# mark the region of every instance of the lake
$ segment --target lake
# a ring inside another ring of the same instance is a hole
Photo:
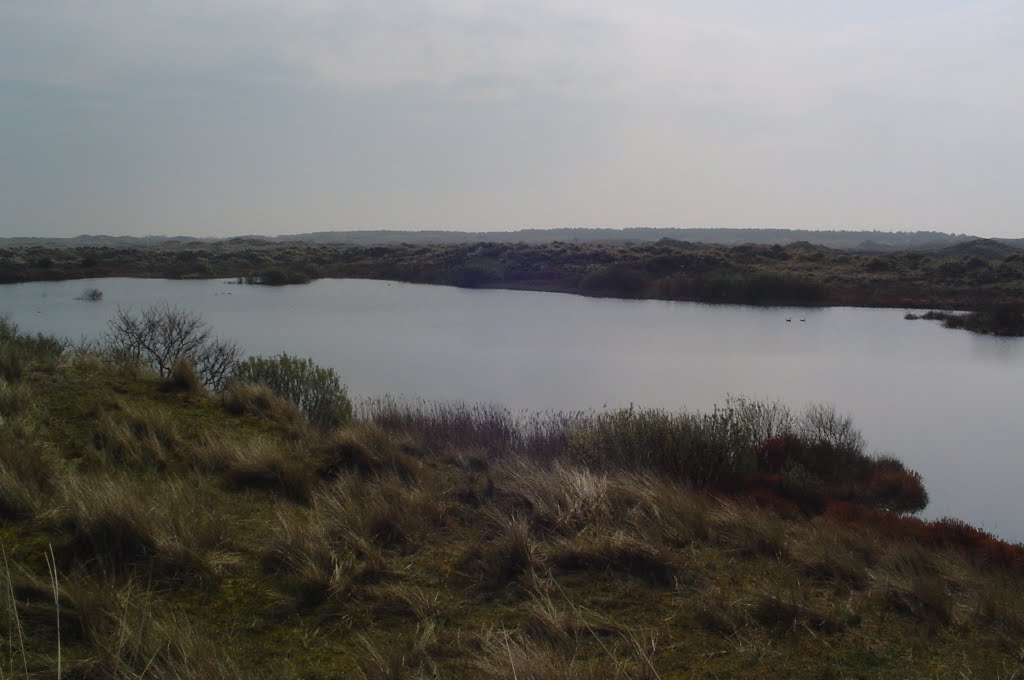
[[[0,285],[0,311],[27,330],[73,337],[98,337],[117,308],[167,301],[201,313],[220,336],[236,340],[249,354],[293,353],[336,368],[353,396],[403,395],[442,400],[485,401],[528,410],[572,410],[635,405],[704,411],[734,395],[780,400],[795,408],[826,401],[852,416],[873,450],[893,453],[923,475],[932,500],[923,517],[955,516],[1013,541],[1024,540],[1024,459],[1020,442],[1024,383],[1024,340],[992,338],[943,328],[936,322],[903,320],[905,310],[848,308],[792,309],[586,298],[566,294],[472,290],[365,280],[321,280],[308,285],[277,288],[231,285],[223,281],[103,280]],[[105,292],[101,303],[74,299],[92,285]]]

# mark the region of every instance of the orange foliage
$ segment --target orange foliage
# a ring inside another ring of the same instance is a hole
[[[957,519],[945,518],[934,521],[927,521],[914,517],[907,517],[843,501],[830,501],[825,510],[825,516],[837,522],[868,527],[885,537],[902,540],[911,540],[927,546],[952,548],[981,561],[1001,566],[1024,569],[1024,545],[1012,544],[997,538],[991,534]]]

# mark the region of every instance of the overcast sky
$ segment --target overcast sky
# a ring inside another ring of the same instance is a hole
[[[1020,0],[721,0],[716,2],[591,0],[405,0],[334,2],[323,0],[0,0],[0,235],[154,234],[231,235],[370,228],[510,229],[530,227],[631,226],[927,229],[1024,238],[1024,7]]]

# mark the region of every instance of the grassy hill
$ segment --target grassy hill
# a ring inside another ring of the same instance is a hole
[[[926,501],[917,476],[894,460],[872,458],[848,421],[823,408],[796,415],[780,406],[739,401],[708,415],[646,411],[516,417],[500,409],[452,404],[365,403],[344,424],[318,427],[265,387],[236,383],[211,394],[184,362],[163,377],[101,349],[80,350],[0,324],[0,610],[0,665],[5,677],[154,678],[715,678],[1020,677],[1024,667],[1024,550],[953,521],[924,522],[894,511],[919,507]]]

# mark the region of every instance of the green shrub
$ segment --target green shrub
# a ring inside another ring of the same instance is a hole
[[[631,407],[607,413],[599,413],[571,430],[568,435],[568,449],[570,458],[599,469],[612,468],[657,471],[702,487],[713,486],[720,481],[748,471],[753,466],[748,431],[728,410],[716,410],[710,414],[677,414],[655,409],[636,409]]]
[[[265,385],[276,395],[293,403],[312,424],[326,428],[339,426],[350,420],[353,412],[352,404],[334,369],[317,366],[311,359],[294,357],[283,353],[273,357],[252,357],[234,366],[233,377],[236,381]]]

